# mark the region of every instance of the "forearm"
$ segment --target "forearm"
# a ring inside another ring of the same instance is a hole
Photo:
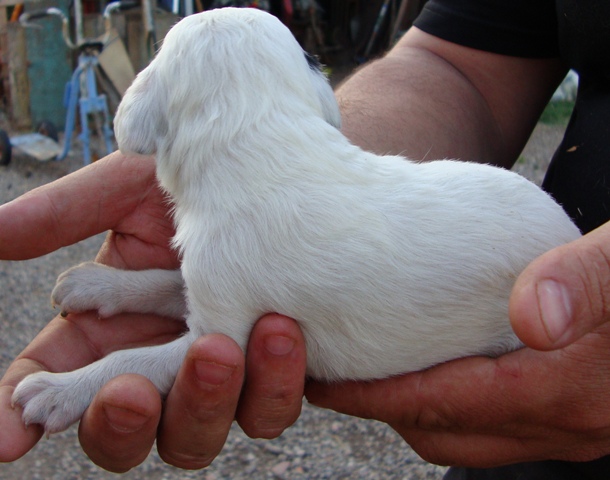
[[[422,50],[413,49],[404,55],[389,55],[361,69],[337,89],[337,95],[343,118],[343,131],[353,142],[366,149],[379,154],[401,154],[416,160],[460,157],[466,160],[495,158],[502,141],[497,126],[491,121],[491,113],[478,95],[459,75],[441,60]],[[474,137],[488,140],[472,142]]]
[[[354,143],[377,153],[402,154],[416,160],[426,159],[455,158],[509,166],[516,160],[563,71],[556,61],[520,59],[491,54],[457,46],[428,35],[415,29],[410,31],[388,55],[363,67],[339,87],[336,92],[343,116],[343,131]]]

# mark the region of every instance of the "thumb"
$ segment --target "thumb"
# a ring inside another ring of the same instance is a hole
[[[594,231],[573,242],[556,248],[542,255],[528,266],[517,279],[510,298],[509,314],[514,331],[528,346],[541,350],[551,350],[561,348],[577,340],[610,319],[610,222]]]

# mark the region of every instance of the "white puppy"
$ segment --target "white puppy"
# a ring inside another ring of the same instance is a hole
[[[417,164],[400,157],[373,155],[351,144],[338,130],[340,119],[333,93],[315,61],[306,56],[288,29],[275,18],[255,9],[220,9],[188,17],[172,28],[155,60],[136,79],[120,105],[115,124],[121,151],[156,156],[158,180],[174,201],[175,243],[182,257],[182,271],[121,271],[91,263],[76,267],[61,275],[52,297],[65,313],[98,309],[101,317],[127,311],[159,313],[185,319],[190,332],[169,344],[116,352],[93,364],[71,373],[37,373],[20,382],[12,399],[24,407],[24,422],[41,423],[48,432],[60,431],[79,418],[101,385],[120,373],[140,373],[151,379],[162,393],[167,393],[190,344],[197,336],[213,332],[228,334],[244,348],[254,322],[266,312],[278,312],[299,320],[307,342],[308,375],[323,380],[379,378],[420,369],[458,357],[481,354],[494,356],[522,346],[510,328],[507,312],[509,294],[517,276],[531,260],[547,250],[580,237],[578,231],[560,207],[536,186],[508,171],[472,163],[445,161]]]

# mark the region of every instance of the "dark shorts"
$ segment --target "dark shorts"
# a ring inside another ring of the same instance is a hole
[[[551,461],[524,463],[489,469],[470,469],[453,467],[444,475],[444,480],[587,480],[610,479],[610,455],[594,461],[580,463],[572,462]]]

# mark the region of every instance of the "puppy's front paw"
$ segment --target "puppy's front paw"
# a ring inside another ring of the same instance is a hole
[[[62,316],[67,316],[67,314],[92,310],[97,310],[100,317],[105,318],[117,313],[116,304],[113,300],[114,276],[114,269],[92,262],[87,262],[71,268],[60,275],[51,294],[52,304],[60,307]]]
[[[11,400],[13,405],[20,404],[23,408],[23,420],[26,425],[33,424],[41,424],[47,434],[56,433],[66,429],[80,418],[91,401],[92,396],[87,393],[85,388],[77,388],[76,383],[69,373],[61,374],[55,374],[47,372],[41,372],[30,375],[20,382],[14,392]]]

